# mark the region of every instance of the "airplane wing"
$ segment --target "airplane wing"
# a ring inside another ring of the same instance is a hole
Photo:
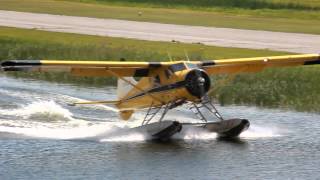
[[[3,71],[16,71],[39,72],[68,72],[74,75],[81,76],[110,76],[127,77],[125,76],[145,77],[149,75],[149,69],[155,68],[171,64],[170,62],[138,62],[130,61],[132,62],[120,61],[75,61],[53,60],[8,60],[10,61],[5,61],[1,64]]]
[[[149,73],[151,69],[164,66],[169,66],[177,63],[181,63],[183,61],[169,62],[148,62],[126,61],[76,61],[54,60],[11,60],[9,61],[5,61],[0,65],[4,71],[17,71],[40,72],[47,72],[54,71],[68,72],[74,75],[81,76],[90,76],[103,77],[107,76],[128,77],[134,76],[137,77],[146,77],[150,75]],[[227,74],[249,72],[258,72],[270,67],[281,67],[290,66],[307,65],[320,64],[320,54],[304,54],[302,55],[272,56],[268,57],[239,58],[237,59],[227,59],[203,61],[190,61],[189,63],[195,64],[206,71],[209,74]]]
[[[290,66],[309,65],[320,64],[320,54],[304,54],[300,55],[293,55],[281,56],[259,57],[248,58],[230,59],[214,60],[198,62],[198,65],[204,69],[208,74],[228,74],[248,72],[258,72],[270,67],[281,67]]]

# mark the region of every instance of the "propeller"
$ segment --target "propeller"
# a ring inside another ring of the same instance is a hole
[[[202,77],[202,75],[200,71],[196,71],[197,80],[199,89],[200,90],[200,94],[201,100],[204,100],[205,96],[207,96],[206,92],[207,94],[207,92],[205,88],[205,79],[206,78]]]
[[[206,95],[210,88],[210,79],[206,72],[202,70],[198,69],[194,69],[187,73],[185,80],[186,82],[186,87],[190,94],[191,94],[201,99]]]

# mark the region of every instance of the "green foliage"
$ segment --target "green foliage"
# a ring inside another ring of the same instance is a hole
[[[253,104],[259,106],[293,108],[302,111],[311,111],[320,112],[320,97],[319,93],[320,87],[320,67],[314,66],[308,67],[282,68],[269,69],[257,74],[246,74],[238,75],[229,83],[216,88],[218,89],[211,94],[218,99],[221,104]],[[221,76],[214,79],[218,82],[222,79],[226,78]]]
[[[259,0],[160,0],[162,1],[156,0],[81,0],[84,2],[92,2],[115,3],[119,3],[132,5],[136,4],[146,4],[158,6],[163,7],[171,7],[184,6],[194,8],[200,7],[204,8],[211,7],[237,8],[252,9],[283,9],[306,10],[318,10],[320,7],[315,7],[308,4],[304,4],[303,2],[285,1]]]
[[[248,57],[253,56],[275,55],[286,54],[283,52],[274,52],[266,50],[256,50],[236,48],[227,48],[210,46],[206,46],[199,44],[187,44],[176,42],[157,42],[119,38],[101,37],[97,36],[81,35],[66,33],[59,33],[34,30],[29,30],[1,27],[0,25],[0,33],[1,55],[0,59],[19,59],[23,58],[32,59],[67,59],[100,60],[119,60],[123,58],[127,60],[144,61],[168,61],[168,52],[174,60],[178,60],[185,59],[185,52],[187,52],[189,57],[193,60],[198,60],[218,58]]]

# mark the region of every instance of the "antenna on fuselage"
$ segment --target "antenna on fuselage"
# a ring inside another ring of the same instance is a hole
[[[184,49],[185,56],[188,61],[190,61],[187,51]]]
[[[171,63],[173,61],[172,57],[169,51],[167,51],[167,54],[170,61]]]

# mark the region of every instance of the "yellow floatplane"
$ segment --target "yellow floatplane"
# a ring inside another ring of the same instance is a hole
[[[119,110],[120,117],[124,120],[129,120],[133,113],[138,110],[147,109],[144,119],[140,128],[144,128],[156,139],[166,140],[181,130],[185,126],[189,125],[203,128],[208,131],[217,133],[221,136],[226,137],[236,137],[249,127],[249,121],[245,119],[233,119],[225,120],[217,110],[208,95],[210,91],[211,87],[210,75],[225,74],[234,74],[246,72],[259,72],[266,68],[291,66],[320,64],[320,54],[306,54],[298,55],[245,58],[201,61],[181,61],[159,62],[111,61],[76,61],[54,60],[11,60],[5,61],[1,64],[2,70],[7,71],[48,72],[54,71],[67,72],[73,75],[79,76],[100,77],[108,77],[113,76],[118,78],[117,100],[112,101],[78,102],[73,105],[86,104],[114,104]],[[182,105],[186,106],[203,122],[199,123],[182,123],[177,121],[163,120],[168,111]],[[138,81],[133,77],[139,77]]]

